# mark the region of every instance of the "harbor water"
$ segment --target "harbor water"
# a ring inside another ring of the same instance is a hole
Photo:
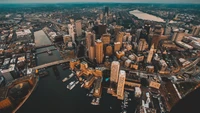
[[[92,97],[85,96],[91,91],[80,87],[82,85],[78,84],[71,90],[68,90],[66,87],[71,81],[76,80],[74,76],[71,79],[64,83],[62,81],[63,78],[68,77],[68,76],[71,72],[69,69],[63,70],[61,65],[58,65],[57,68],[59,72],[58,74],[54,73],[53,68],[51,67],[47,68],[48,73],[49,72],[48,76],[41,78],[36,89],[35,90],[20,109],[16,112],[19,113],[120,113],[121,111],[121,101],[119,100],[115,97],[113,97],[109,94],[107,94],[106,89],[103,89],[102,93],[102,97],[100,100],[100,105],[98,106],[91,105]],[[45,64],[46,63],[51,62],[62,59],[60,55],[58,50],[54,50],[52,55],[48,55],[47,53],[38,54],[37,57],[37,65]],[[46,44],[43,42],[47,41],[47,44],[49,44],[49,40],[48,42],[45,36],[40,38],[42,39],[35,38],[37,43],[39,43]],[[133,101],[130,108],[129,109],[130,113],[133,113],[137,104]],[[48,47],[49,50],[55,48],[54,46],[50,46],[45,48],[37,49],[36,53],[37,52],[45,51]],[[39,40],[38,42],[37,39]]]

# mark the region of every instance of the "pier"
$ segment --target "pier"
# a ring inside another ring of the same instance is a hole
[[[45,44],[47,45],[36,46],[35,49],[38,49],[47,47],[54,46],[54,44]]]

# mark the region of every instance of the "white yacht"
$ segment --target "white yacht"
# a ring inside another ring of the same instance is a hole
[[[75,85],[75,81],[73,81],[71,82],[67,85],[68,90],[69,89],[70,90],[74,88],[76,84]]]
[[[66,82],[68,79],[68,77],[65,77],[62,81],[62,82]]]

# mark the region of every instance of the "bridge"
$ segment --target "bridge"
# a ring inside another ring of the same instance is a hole
[[[40,21],[48,21],[54,24],[58,25],[62,27],[67,27],[67,26],[61,23],[59,23],[51,19],[47,18],[42,18],[34,17],[30,17],[28,18],[35,19],[36,19]]]
[[[44,47],[54,46],[54,44],[45,44],[47,45],[36,46],[35,49],[46,48]]]
[[[191,63],[187,66],[181,69],[178,74],[182,74],[186,72],[195,67],[198,62],[200,62],[200,58],[197,58],[196,60]]]
[[[57,65],[68,62],[69,62],[73,59],[63,59],[65,60],[60,60],[48,63],[34,67],[31,69],[34,70],[44,68],[52,66]],[[74,59],[77,60],[82,58],[84,57],[81,57],[79,58]]]

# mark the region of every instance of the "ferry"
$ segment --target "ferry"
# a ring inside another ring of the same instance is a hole
[[[71,90],[75,87],[76,83],[75,85],[75,81],[73,81],[71,82],[67,85],[67,87],[70,91]]]
[[[62,81],[62,82],[66,82],[68,79],[66,76]]]

